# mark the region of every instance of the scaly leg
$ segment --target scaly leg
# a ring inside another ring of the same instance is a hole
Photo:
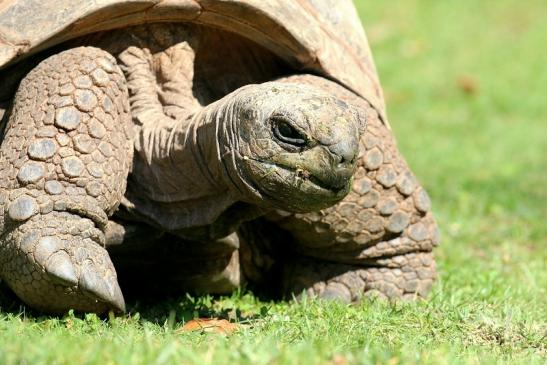
[[[133,151],[128,96],[124,77],[110,54],[96,48],[82,47],[68,50],[48,58],[35,67],[22,81],[14,99],[13,107],[0,150],[0,276],[23,301],[37,309],[58,314],[72,308],[81,311],[103,312],[110,309],[124,311],[124,300],[118,284],[115,269],[104,247],[104,231],[109,217],[117,207],[124,194]]]

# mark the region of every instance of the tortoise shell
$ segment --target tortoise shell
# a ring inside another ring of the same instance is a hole
[[[91,33],[146,23],[171,22],[189,22],[219,28],[245,37],[263,46],[284,60],[296,70],[318,74],[335,80],[361,96],[374,106],[386,124],[384,101],[377,74],[364,30],[351,0],[297,0],[293,1],[273,0],[79,0],[8,0],[0,3],[0,80],[7,78],[3,69],[18,62],[28,56],[68,40]]]

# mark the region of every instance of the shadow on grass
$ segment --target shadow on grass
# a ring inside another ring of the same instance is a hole
[[[163,325],[168,322],[187,322],[196,318],[206,318],[225,319],[231,322],[235,322],[244,323],[265,317],[268,313],[269,308],[266,306],[262,306],[259,311],[245,311],[244,306],[231,299],[240,295],[236,293],[231,297],[224,297],[207,295],[194,297],[188,294],[186,296],[177,298],[169,298],[159,301],[140,300],[128,303],[128,314],[131,315],[138,313],[142,320],[159,325]]]
[[[146,322],[161,326],[177,323],[184,323],[196,318],[206,318],[225,319],[231,322],[243,323],[266,317],[270,307],[264,304],[258,308],[253,306],[254,310],[245,310],[246,305],[242,304],[241,298],[248,294],[254,296],[251,292],[244,290],[235,292],[230,296],[220,296],[208,295],[194,296],[187,294],[176,297],[162,296],[143,298],[130,298],[127,302],[127,313],[121,316],[137,318],[141,323]],[[72,311],[59,315],[51,315],[32,309],[19,300],[15,294],[4,284],[0,282],[0,315],[22,316],[33,321],[40,322],[55,319],[61,320],[69,316],[84,319],[87,314]],[[104,320],[110,319],[108,313],[98,317]]]

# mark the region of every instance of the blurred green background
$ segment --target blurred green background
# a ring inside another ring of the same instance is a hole
[[[316,303],[262,302],[246,291],[222,298],[180,298],[152,307],[132,303],[130,316],[101,320],[95,316],[37,317],[0,300],[0,364],[139,364],[231,364],[235,363],[262,364],[546,364],[547,356],[547,1],[543,0],[356,0],[374,55],[387,100],[390,121],[404,157],[431,195],[443,240],[436,252],[440,277],[427,301],[412,303],[365,302],[351,308],[338,303]],[[184,321],[194,317],[223,316],[242,321],[241,330],[230,337],[177,331]]]
[[[547,208],[547,45],[547,2],[539,0],[522,2],[507,0],[492,1],[422,0],[389,1],[381,2],[356,0],[367,33],[386,95],[390,119],[403,154],[432,195],[447,234],[464,218],[492,219],[484,229],[500,234],[485,240],[498,245],[506,241],[524,244],[528,241],[537,247],[540,240],[545,244]]]
[[[366,29],[386,95],[389,117],[403,154],[431,195],[443,237],[442,247],[437,251],[442,275],[472,279],[494,268],[511,279],[510,284],[533,296],[515,295],[514,300],[537,298],[545,319],[546,260],[547,256],[547,97],[547,1],[500,1],[423,0],[388,1],[380,2],[357,0],[356,4]],[[467,277],[461,273],[475,273]]]

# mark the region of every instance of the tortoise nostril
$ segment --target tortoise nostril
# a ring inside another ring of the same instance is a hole
[[[341,156],[340,159],[339,164],[353,164],[355,161],[355,156],[352,156],[351,159],[346,158],[348,157]]]
[[[358,152],[358,144],[351,141],[343,141],[336,144],[329,146],[329,149],[335,158],[338,164],[352,164],[355,162]]]

